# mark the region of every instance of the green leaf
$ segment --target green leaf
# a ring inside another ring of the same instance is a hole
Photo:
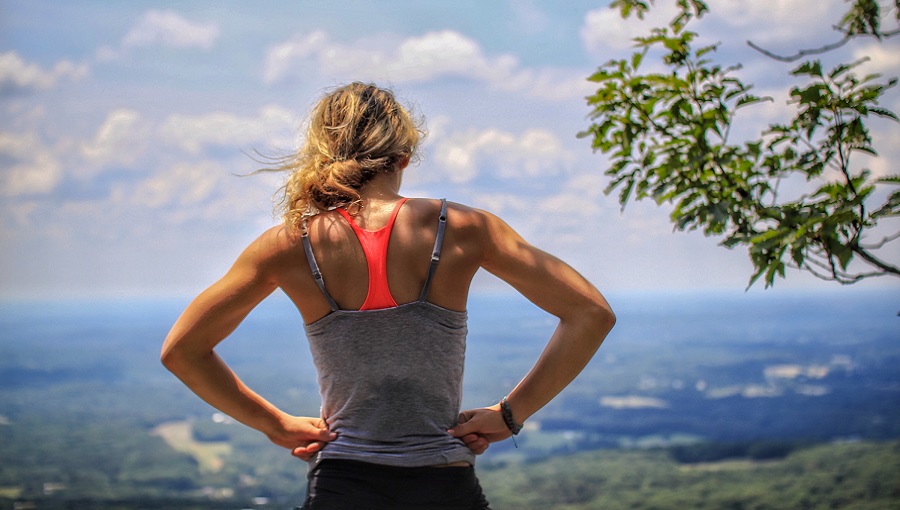
[[[900,191],[896,191],[892,193],[881,207],[868,215],[872,219],[877,219],[883,217],[896,216],[900,216]]]
[[[770,246],[774,244],[773,241],[777,240],[779,237],[783,237],[784,233],[781,231],[772,229],[774,230],[769,230],[759,235],[755,236],[750,239],[751,244],[755,245],[764,246]]]
[[[608,7],[612,8],[619,8],[621,17],[625,19],[629,18],[633,11],[639,19],[643,19],[645,13],[649,10],[649,6],[648,2],[639,0],[613,0]]]
[[[632,70],[637,71],[640,66],[646,51],[641,52],[635,52],[632,56],[631,62],[631,66]]]
[[[878,107],[869,107],[868,109],[870,113],[873,113],[881,117],[885,118],[889,118],[895,121],[900,121],[900,118],[893,112],[884,108]]]
[[[849,264],[853,257],[853,252],[851,248],[845,245],[840,245],[835,247],[833,251],[833,255],[837,257],[840,265],[843,270],[846,270]]]
[[[765,270],[765,266],[755,266],[758,268],[755,272],[751,277],[745,290],[750,289],[753,285],[762,275]]]
[[[736,109],[746,105],[750,105],[755,104],[761,102],[774,102],[773,98],[769,97],[760,97],[753,95],[748,94],[741,97],[737,102],[735,106]]]
[[[804,63],[800,66],[794,69],[790,74],[797,75],[807,75],[814,76],[823,77],[821,63],[818,61],[809,61]]]
[[[719,44],[714,44],[716,45],[711,45],[700,48],[695,53],[697,57],[700,57],[707,54],[712,52],[717,51]]]
[[[880,15],[880,6],[877,0],[854,0],[850,10],[845,14],[840,23],[840,27],[845,30],[849,35],[866,34],[870,34],[875,35],[879,40],[881,37],[881,33],[879,29]]]
[[[623,209],[629,199],[635,184],[635,179],[629,179],[625,187],[620,191],[618,199]]]

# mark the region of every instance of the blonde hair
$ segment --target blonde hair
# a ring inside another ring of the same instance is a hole
[[[401,161],[414,157],[424,131],[403,106],[398,103],[391,91],[373,85],[355,82],[339,88],[328,94],[317,103],[310,115],[302,144],[296,152],[280,160],[278,167],[267,169],[290,172],[285,185],[280,189],[281,199],[279,205],[285,224],[290,227],[300,227],[305,219],[321,212],[336,208],[362,205],[358,190],[378,174],[394,172]]]

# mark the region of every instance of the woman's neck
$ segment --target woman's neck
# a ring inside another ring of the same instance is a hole
[[[358,191],[364,206],[369,202],[393,202],[402,197],[399,192],[402,179],[402,171],[398,170],[389,174],[378,174]]]

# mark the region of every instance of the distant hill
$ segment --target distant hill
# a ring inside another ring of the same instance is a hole
[[[713,463],[683,464],[674,461],[667,450],[645,451],[597,451],[513,466],[479,474],[485,491],[494,510],[589,510],[694,510],[755,509],[778,510],[814,509],[895,510],[900,507],[900,441],[884,443],[830,444],[799,450],[780,460],[756,461],[733,459]]]
[[[680,463],[674,460],[670,449],[640,450],[603,450],[562,456],[537,462],[519,462],[492,469],[479,469],[479,477],[494,510],[710,510],[739,509],[794,510],[801,509],[894,510],[900,507],[900,441],[884,442],[828,444],[797,450],[783,459],[755,460],[736,458],[708,463]],[[0,508],[43,509],[102,508],[109,510],[191,510],[252,507],[262,509],[288,508],[302,501],[302,494],[270,491],[264,496],[238,491],[193,490],[192,496],[173,486],[169,492],[136,494],[130,491],[87,494],[68,493],[65,482],[37,486],[38,491],[26,496],[14,487],[0,487]],[[287,476],[286,470],[268,476]],[[169,483],[186,483],[172,478]]]

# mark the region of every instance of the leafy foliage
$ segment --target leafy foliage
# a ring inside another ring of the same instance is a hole
[[[580,510],[585,509],[707,509],[711,510],[732,509],[879,509],[896,508],[900,497],[900,444],[893,442],[880,444],[834,444],[799,450],[780,460],[757,461],[739,460],[693,465],[680,464],[665,451],[607,451],[591,452],[480,474],[485,491],[495,508]]]
[[[823,279],[852,283],[869,276],[900,275],[900,270],[881,255],[888,244],[900,237],[898,231],[873,244],[866,242],[869,232],[886,219],[900,215],[900,176],[873,178],[870,171],[855,164],[856,154],[877,155],[867,126],[872,116],[897,121],[897,114],[878,105],[883,94],[897,83],[896,78],[880,83],[878,75],[859,76],[855,73],[863,60],[840,65],[826,71],[819,60],[804,61],[790,72],[801,82],[789,91],[796,112],[791,122],[771,125],[754,140],[737,143],[729,139],[738,114],[772,99],[758,96],[736,75],[739,65],[724,67],[711,60],[717,45],[695,47],[696,33],[686,29],[690,21],[709,12],[706,3],[696,0],[677,0],[679,13],[667,27],[653,29],[648,36],[636,38],[638,50],[628,59],[608,61],[589,78],[599,89],[588,98],[593,124],[578,136],[592,139],[593,148],[610,156],[608,193],[616,189],[623,208],[631,200],[649,199],[672,205],[671,220],[677,230],[701,230],[707,235],[722,235],[724,247],[747,246],[754,269],[749,286],[762,277],[768,287],[790,267],[804,269]],[[857,0],[840,24],[847,38],[859,35],[887,36],[878,26],[879,7],[876,1]],[[634,14],[641,18],[653,1],[615,0],[610,4],[625,17]],[[668,72],[644,73],[640,68],[652,50],[659,50]],[[795,186],[806,182],[807,192],[787,199],[781,185]],[[870,267],[862,272],[850,263],[858,259]]]

